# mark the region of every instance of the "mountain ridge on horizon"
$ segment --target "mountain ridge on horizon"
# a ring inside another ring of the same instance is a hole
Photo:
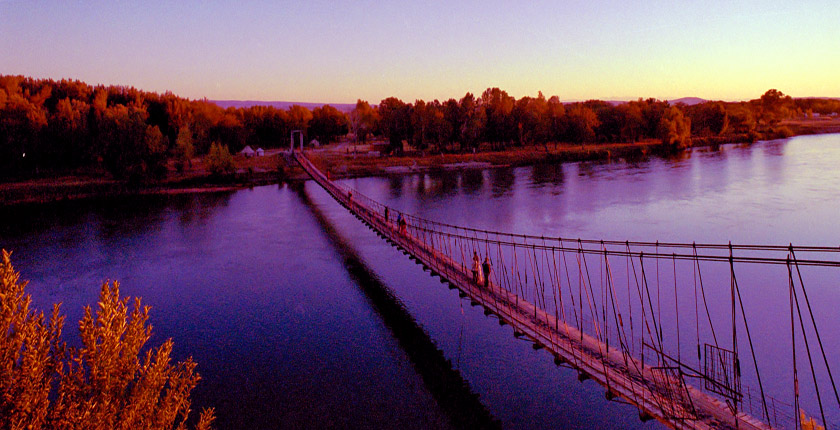
[[[355,106],[355,103],[324,103],[302,102],[274,101],[242,100],[207,100],[225,109],[229,107],[240,108],[248,108],[254,106],[271,106],[280,109],[286,110],[295,105],[303,106],[310,110],[327,105],[334,107],[340,111],[346,113],[351,112]],[[665,100],[673,105],[681,103],[690,106],[714,100],[689,96],[685,97]],[[638,99],[625,99],[617,98],[615,99],[599,99],[605,102],[615,105],[617,105]],[[840,99],[835,97],[794,97],[794,99]],[[565,104],[587,101],[585,100],[571,100],[562,102]],[[732,103],[740,101],[729,101],[719,100],[728,103]],[[377,104],[371,104],[371,106],[377,106]],[[600,100],[598,99],[587,99],[590,100]]]
[[[342,112],[348,113],[355,108],[356,103],[324,103],[302,102],[278,101],[240,100],[208,100],[224,109],[231,107],[238,108],[248,108],[254,106],[271,106],[280,109],[286,110],[295,105],[301,106],[311,110],[328,104]],[[683,97],[676,99],[669,99],[668,102],[673,104],[682,103],[689,105],[700,104],[708,100],[696,97]],[[616,105],[628,102],[636,99],[606,99],[605,102]],[[575,103],[579,101],[565,101],[562,103]],[[376,104],[371,104],[371,106],[376,106]]]

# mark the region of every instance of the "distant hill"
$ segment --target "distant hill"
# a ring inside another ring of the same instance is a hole
[[[684,97],[682,98],[667,100],[671,105],[682,103],[689,106],[706,102],[708,100],[702,98],[694,97]],[[627,103],[632,100],[611,99],[609,100],[602,100],[614,106],[617,106],[622,104]]]
[[[311,110],[318,107],[328,104],[342,112],[349,113],[355,107],[355,103],[316,103],[296,102],[276,101],[222,100],[211,100],[209,101],[225,109],[229,107],[240,108],[247,108],[253,106],[271,106],[280,109],[286,110],[292,106],[297,105],[305,107]],[[682,103],[690,106],[708,101],[697,97],[684,97],[667,101],[672,104]],[[606,102],[616,106],[627,102],[627,100],[606,100]]]
[[[349,112],[355,107],[355,103],[351,104],[343,103],[311,103],[297,102],[275,101],[251,101],[229,100],[210,100],[210,101],[225,109],[229,107],[240,108],[246,108],[254,106],[271,106],[280,109],[286,110],[294,105],[305,107],[311,110],[317,107],[321,107],[327,104],[343,112]]]
[[[670,104],[674,105],[675,104],[682,103],[689,106],[703,103],[707,101],[707,100],[701,98],[695,97],[685,97],[677,99],[668,100]]]

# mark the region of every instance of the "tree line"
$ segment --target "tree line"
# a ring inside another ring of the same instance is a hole
[[[169,93],[159,94],[122,86],[92,86],[76,80],[41,80],[17,76],[0,76],[0,178],[26,178],[58,171],[93,169],[105,169],[118,179],[135,180],[155,179],[165,176],[167,159],[188,159],[193,155],[207,154],[215,142],[235,152],[247,145],[255,147],[275,147],[287,141],[291,130],[302,130],[307,137],[328,141],[347,133],[347,116],[330,105],[311,110],[297,105],[285,110],[267,106],[224,109],[206,100],[189,100]]]
[[[245,146],[269,148],[287,144],[291,130],[302,130],[306,141],[315,138],[325,143],[350,133],[356,141],[365,142],[373,136],[388,141],[388,152],[400,152],[405,141],[420,150],[443,151],[470,151],[484,145],[496,149],[532,145],[547,147],[553,143],[589,143],[634,142],[656,138],[675,150],[690,146],[693,138],[751,140],[772,134],[786,134],[779,121],[799,115],[840,112],[840,100],[827,99],[795,99],[771,89],[759,98],[746,102],[707,102],[689,106],[648,98],[619,104],[596,100],[563,104],[556,95],[515,98],[498,88],[488,88],[479,97],[469,93],[459,99],[406,102],[392,96],[375,105],[361,100],[346,114],[327,104],[312,110],[296,105],[286,110],[267,106],[224,109],[206,100],[188,100],[168,92],[160,94],[123,86],[92,86],[76,80],[33,79],[20,76],[0,76],[0,178],[27,178],[65,171],[106,170],[117,179],[142,180],[162,178],[166,173],[166,161],[174,158],[176,168],[182,168],[195,155],[207,155],[214,146],[234,153]]]

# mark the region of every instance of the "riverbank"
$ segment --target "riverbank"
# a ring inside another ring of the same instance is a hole
[[[332,145],[307,151],[307,155],[321,169],[335,178],[405,175],[429,171],[461,170],[585,161],[604,161],[622,159],[638,159],[653,155],[667,155],[673,151],[656,140],[640,142],[574,145],[570,144],[555,144],[521,147],[495,151],[487,147],[476,153],[411,154],[400,156],[383,156],[366,146]],[[146,194],[171,194],[225,191],[288,181],[306,180],[308,176],[298,167],[284,158],[282,149],[267,150],[266,156],[249,158],[238,155],[234,157],[236,174],[222,178],[214,177],[205,169],[201,158],[195,158],[189,166],[179,173],[171,161],[166,179],[157,182],[142,184],[130,184],[106,178],[105,172],[88,172],[82,175],[67,175],[0,184],[0,202],[3,206],[34,205],[51,202],[115,196]],[[840,133],[840,119],[836,118],[787,120],[781,124],[793,135]],[[694,146],[713,146],[728,143],[745,143],[755,138],[744,135],[694,139]]]

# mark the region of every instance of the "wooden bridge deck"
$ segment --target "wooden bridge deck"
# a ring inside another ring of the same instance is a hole
[[[305,157],[293,154],[303,169],[338,202],[390,243],[400,249],[432,273],[459,290],[474,303],[483,306],[487,312],[496,315],[500,321],[510,325],[516,336],[529,338],[537,348],[544,348],[552,354],[558,364],[565,363],[577,370],[582,378],[591,378],[606,388],[608,398],[620,397],[639,408],[640,416],[646,415],[676,429],[770,429],[766,423],[742,413],[735,416],[726,403],[688,384],[681,384],[676,379],[654,375],[654,368],[588,334],[582,332],[513,293],[491,282],[487,288],[473,283],[471,270],[410,234],[401,233],[396,221],[386,220],[383,215],[355,200],[343,189],[332,182]],[[669,393],[684,386],[689,401],[669,402]],[[677,407],[693,408],[695,419],[674,419]]]

